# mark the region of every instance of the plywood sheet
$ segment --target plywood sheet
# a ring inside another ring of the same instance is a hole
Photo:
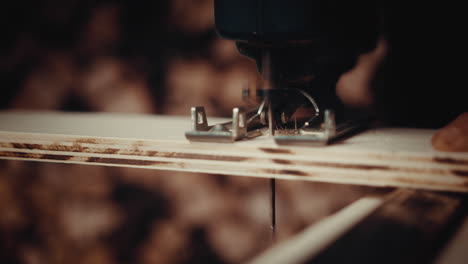
[[[41,112],[43,113],[19,112],[1,112],[0,117],[0,158],[51,162],[130,167],[165,170],[187,171],[231,175],[261,177],[382,186],[408,187],[425,189],[468,192],[468,153],[449,153],[433,151],[429,140],[435,131],[397,128],[380,128],[370,130],[331,146],[323,147],[294,147],[276,146],[272,139],[266,137],[248,141],[241,141],[233,144],[213,143],[190,143],[184,137],[184,132],[190,128],[190,117],[116,114]],[[209,119],[210,123],[226,121],[222,119]]]

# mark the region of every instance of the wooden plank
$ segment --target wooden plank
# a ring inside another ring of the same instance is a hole
[[[468,256],[466,252],[468,244],[468,214],[465,209],[465,215],[464,215],[462,224],[458,228],[454,234],[454,235],[450,240],[445,246],[440,255],[439,255],[434,263],[439,264],[463,264],[468,263]]]
[[[288,263],[292,264],[309,263],[426,263],[432,260],[456,225],[460,215],[464,212],[464,205],[465,195],[452,195],[423,191],[400,189],[388,195],[387,199],[366,197],[313,225],[289,240],[269,249],[251,261],[252,264],[273,263]],[[463,256],[459,253],[455,255],[458,259]],[[456,243],[462,247],[467,245]]]
[[[310,261],[314,263],[341,263],[345,262],[368,263],[427,263],[431,261],[444,243],[463,210],[463,195],[449,195],[425,191],[400,189],[384,204],[337,241]]]
[[[334,214],[326,217],[285,242],[276,245],[266,251],[250,261],[251,264],[285,264],[283,263],[298,264],[303,263],[310,259],[329,246],[345,233],[370,214],[383,203],[382,197],[363,197]]]
[[[325,147],[279,147],[269,138],[264,137],[249,141],[243,141],[232,144],[210,143],[191,143],[184,139],[184,132],[189,129],[190,123],[188,117],[151,116],[110,114],[92,114],[5,112],[0,114],[0,158],[9,159],[110,166],[118,166],[153,169],[198,172],[231,175],[303,180],[379,186],[392,186],[468,192],[468,153],[445,153],[432,150],[429,139],[435,131],[428,130],[385,128],[371,130],[334,145]],[[222,118],[214,121],[221,122]]]

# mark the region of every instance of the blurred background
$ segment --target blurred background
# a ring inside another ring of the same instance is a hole
[[[238,54],[233,42],[218,38],[214,29],[213,0],[159,0],[155,1],[91,0],[18,0],[2,3],[0,10],[0,69],[1,87],[0,106],[2,110],[121,112],[150,114],[188,115],[191,105],[204,105],[209,116],[230,116],[233,107],[241,104],[241,88],[247,82],[256,82],[258,77],[254,62]],[[118,168],[11,161],[0,161],[0,263],[237,263],[247,260],[270,246],[269,181],[264,179]],[[278,241],[285,239],[325,216],[331,214],[370,190],[369,188],[290,181],[277,181]]]
[[[8,3],[0,10],[2,22],[1,61],[0,67],[4,90],[1,101],[2,108],[11,108],[44,110],[133,112],[167,114],[187,114],[189,107],[195,104],[206,105],[208,112],[220,115],[229,114],[233,105],[240,103],[240,86],[250,78],[257,78],[253,62],[239,55],[233,42],[218,38],[214,30],[213,1],[205,0],[120,1],[116,0],[97,1],[75,0],[63,1],[47,0],[35,1],[21,0]]]

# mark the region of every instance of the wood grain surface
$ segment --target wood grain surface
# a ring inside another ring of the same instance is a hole
[[[465,215],[466,203],[466,194],[448,194],[417,190],[399,189],[385,196],[375,197],[364,197],[331,216],[325,218],[290,239],[271,248],[252,260],[251,264],[261,264],[288,263],[292,264],[309,263],[431,263],[434,258]],[[457,234],[452,241],[453,246],[438,259],[439,263],[466,263],[466,254],[459,249],[465,245]]]
[[[418,190],[400,189],[391,195],[386,202],[346,234],[340,238],[331,246],[309,261],[313,263],[341,263],[353,260],[359,263],[427,263],[432,260],[446,241],[448,236],[456,225],[464,208],[463,202],[466,198],[462,195],[454,196]]]
[[[39,113],[25,112],[1,112],[0,117],[0,158],[7,159],[128,167],[210,173],[217,174],[315,181],[378,186],[388,186],[468,192],[468,153],[450,153],[433,151],[429,142],[434,131],[426,130],[395,128],[380,128],[367,131],[331,146],[323,147],[278,147],[271,138],[263,137],[248,141],[241,141],[233,144],[213,143],[190,143],[184,137],[184,132],[190,128],[190,117],[116,114],[93,114],[46,112]],[[209,119],[210,124],[225,121],[222,119]]]

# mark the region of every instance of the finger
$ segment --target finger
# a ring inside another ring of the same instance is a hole
[[[468,112],[465,112],[458,117],[453,121],[446,126],[439,130],[432,138],[432,142],[433,148],[440,151],[463,152],[468,152]]]
[[[351,106],[364,107],[372,106],[373,100],[370,87],[378,68],[381,64],[386,54],[387,48],[386,41],[382,36],[377,43],[376,48],[368,53],[361,55],[353,69],[352,69],[341,76],[337,83],[336,90],[337,94],[344,103]]]

